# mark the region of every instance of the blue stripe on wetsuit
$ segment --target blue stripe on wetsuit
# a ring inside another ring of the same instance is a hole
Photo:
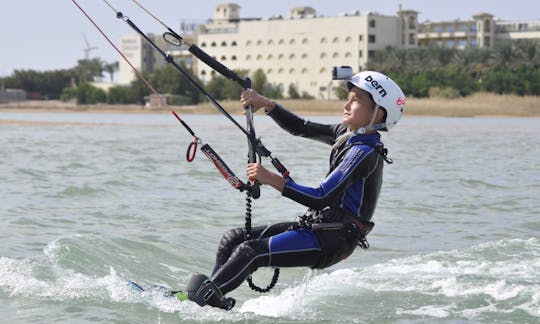
[[[294,200],[309,207],[317,209],[321,209],[331,204],[331,199],[340,199],[340,197],[331,198],[331,195],[341,186],[345,184],[352,175],[356,167],[361,164],[364,158],[374,150],[366,145],[357,145],[350,148],[342,162],[339,165],[317,188],[306,187],[289,180],[286,181],[285,186],[286,190],[294,191]],[[352,194],[360,196],[354,199],[347,199],[348,205],[353,201],[361,205],[363,190],[358,190],[358,182],[353,185],[354,192],[347,192],[346,195]],[[356,212],[360,206],[346,206],[352,212]]]
[[[313,250],[321,250],[317,236],[315,235],[313,231],[305,229],[299,229],[284,232],[271,237],[269,243],[270,254],[275,254],[279,253],[292,252],[306,251]]]

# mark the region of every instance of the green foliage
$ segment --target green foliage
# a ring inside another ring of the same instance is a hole
[[[62,95],[63,88],[68,87],[70,84],[72,79],[70,70],[60,70],[41,72],[33,70],[15,70],[12,75],[5,78],[4,81],[5,88],[18,88],[26,90],[28,92],[37,92],[42,98],[57,99]]]
[[[151,76],[149,80],[158,92],[164,94],[176,95],[184,97],[186,101],[186,104],[195,104],[199,103],[201,96],[200,92],[188,79],[188,78],[171,65],[168,65],[164,68],[156,71]],[[186,68],[184,64],[180,63],[179,65],[189,76],[200,84],[201,82],[197,78],[190,70]]]
[[[242,91],[242,88],[234,82],[231,81],[219,75],[214,75],[205,88],[208,93],[216,100],[222,100],[226,99],[231,100],[236,100],[239,98]]]
[[[263,94],[265,89],[265,87],[268,83],[267,78],[263,70],[262,69],[258,69],[253,73],[252,80],[252,89],[261,94]]]
[[[447,89],[446,96],[454,96],[453,90],[457,91],[460,96],[466,96],[481,90],[490,92],[523,95],[539,95],[540,73],[540,42],[532,40],[520,40],[512,42],[503,43],[494,49],[466,49],[462,50],[434,47],[410,49],[400,49],[389,47],[376,53],[369,62],[367,69],[380,71],[392,77],[402,88],[406,94],[418,97],[428,97],[430,88]]]
[[[109,89],[108,94],[108,104],[119,104],[140,103],[143,101],[143,98],[140,98],[135,92],[132,87],[118,86]],[[141,96],[144,97],[144,95]]]
[[[72,100],[77,98],[77,88],[73,87],[66,87],[68,88],[64,88],[62,94],[60,98],[63,101],[67,101]]]
[[[76,93],[77,104],[86,104],[107,103],[107,96],[106,92],[87,83],[84,83],[77,88]]]
[[[295,85],[291,83],[289,86],[288,90],[288,94],[290,99],[299,99],[300,97],[300,95]]]

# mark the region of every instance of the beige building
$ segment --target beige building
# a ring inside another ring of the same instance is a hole
[[[203,50],[231,69],[241,69],[251,71],[262,69],[270,82],[278,85],[285,95],[291,84],[300,92],[305,92],[322,100],[335,97],[333,89],[338,84],[330,79],[332,66],[345,65],[352,66],[354,70],[358,70],[368,62],[369,55],[390,45],[399,47],[402,42],[401,35],[402,18],[395,16],[386,16],[373,13],[356,13],[335,17],[320,17],[312,7],[298,7],[291,10],[288,17],[274,17],[266,19],[241,20],[239,14],[239,6],[232,4],[224,4],[216,7],[213,20],[209,23],[201,26],[197,36],[197,43]],[[197,75],[204,81],[210,80],[215,71],[200,62],[197,66]]]
[[[458,48],[492,47],[503,40],[524,39],[540,39],[540,21],[512,22],[496,20],[490,13],[481,13],[473,16],[472,20],[418,23],[418,11],[399,9],[396,15],[383,15],[371,12],[354,12],[332,17],[319,16],[315,9],[310,7],[298,7],[291,9],[287,16],[275,16],[268,18],[241,18],[239,6],[233,3],[219,4],[214,10],[213,19],[192,29],[194,33],[189,35],[198,46],[230,69],[246,70],[252,72],[262,68],[270,82],[279,86],[285,96],[290,85],[295,86],[299,93],[305,92],[317,98],[324,99],[336,98],[334,90],[338,83],[331,80],[331,70],[333,66],[349,65],[356,71],[362,69],[375,52],[389,46],[408,48],[431,46]],[[138,36],[124,36],[121,40],[121,50],[145,73],[165,65],[164,59]],[[216,72],[192,57],[188,51],[175,49],[163,42],[161,38],[152,36],[158,45],[179,60],[183,61],[194,70],[199,78],[205,82],[209,81]],[[135,77],[128,65],[120,59],[120,82],[127,83]]]
[[[121,37],[119,47],[120,49],[137,70],[143,73],[151,72],[164,67],[168,64],[165,60],[162,55],[157,52],[150,44],[139,35],[126,35]],[[157,35],[149,34],[148,37],[160,48],[167,54],[175,58],[175,61],[182,62],[188,67],[192,69],[194,60],[191,54],[183,46],[179,48],[166,43],[161,35]],[[119,78],[118,83],[125,85],[130,83],[138,77],[130,66],[124,59],[120,58],[119,63]],[[192,34],[185,37],[185,41],[189,42],[193,42]]]

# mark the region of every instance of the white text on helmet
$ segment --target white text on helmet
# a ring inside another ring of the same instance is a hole
[[[368,75],[365,79],[365,81],[369,82],[373,88],[377,91],[378,91],[381,96],[381,97],[385,97],[387,93],[385,89],[375,80],[373,79],[371,75]]]

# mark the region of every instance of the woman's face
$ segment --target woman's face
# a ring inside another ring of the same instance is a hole
[[[347,101],[344,106],[343,117],[343,123],[347,126],[349,131],[353,131],[365,126],[369,125],[373,116],[375,105],[368,92],[354,86],[349,93]],[[380,114],[385,115],[380,108],[375,123],[379,123],[381,118]]]

